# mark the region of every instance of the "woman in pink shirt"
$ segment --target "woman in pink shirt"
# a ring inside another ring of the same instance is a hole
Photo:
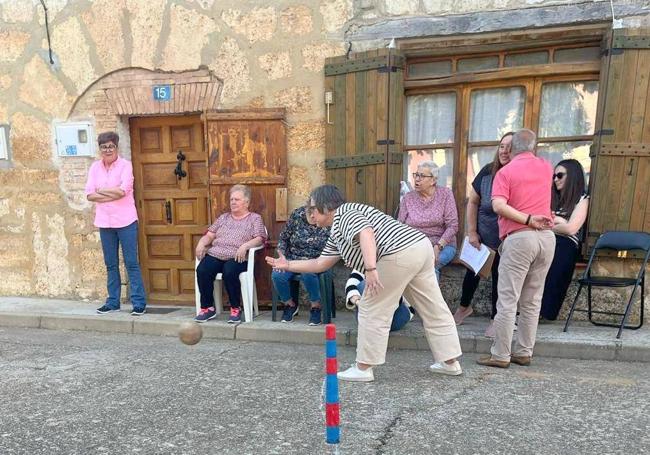
[[[121,279],[119,269],[118,249],[121,244],[124,261],[129,278],[130,299],[133,307],[132,315],[138,316],[145,313],[146,303],[145,291],[138,259],[138,219],[133,194],[133,171],[131,162],[119,156],[118,150],[119,136],[114,132],[104,132],[97,137],[102,158],[91,165],[85,191],[88,200],[96,203],[95,226],[99,228],[105,264],[107,269],[107,283],[108,297],[104,305],[96,311],[103,314],[120,310],[120,301]]]
[[[401,199],[398,220],[423,232],[430,240],[434,248],[436,277],[440,279],[440,269],[449,263],[454,257],[456,253],[456,234],[458,230],[458,217],[456,203],[451,189],[437,186],[438,172],[438,166],[432,161],[424,161],[418,166],[417,172],[413,174],[415,185],[415,191],[409,192]]]

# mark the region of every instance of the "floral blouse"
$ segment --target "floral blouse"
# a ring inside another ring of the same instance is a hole
[[[398,216],[398,220],[424,233],[434,245],[442,239],[446,245],[456,246],[456,234],[458,230],[458,217],[456,203],[451,189],[444,187],[436,187],[434,197],[426,200],[416,191],[409,192],[402,199]]]
[[[315,225],[311,225],[307,220],[305,207],[300,207],[292,212],[283,230],[280,235],[277,248],[285,255],[288,260],[296,260],[311,259],[320,256],[322,250],[326,243],[330,233],[329,228],[322,228]]]

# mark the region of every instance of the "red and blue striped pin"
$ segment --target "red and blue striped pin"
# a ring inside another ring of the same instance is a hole
[[[325,392],[326,420],[326,440],[327,444],[339,444],[340,440],[340,419],[339,396],[337,372],[338,372],[336,340],[336,326],[333,324],[327,324],[325,328],[326,376]]]

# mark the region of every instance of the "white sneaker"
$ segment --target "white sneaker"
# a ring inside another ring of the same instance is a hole
[[[430,366],[430,371],[434,373],[447,375],[454,376],[461,375],[462,371],[461,367],[458,361],[454,361],[451,365],[444,362],[439,362],[435,363]]]
[[[344,371],[337,373],[337,378],[343,381],[358,382],[370,382],[374,381],[374,374],[371,367],[365,370],[360,370],[355,362],[351,367]]]

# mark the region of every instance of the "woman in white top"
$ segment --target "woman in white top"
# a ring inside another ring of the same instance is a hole
[[[409,301],[423,321],[426,336],[435,361],[430,368],[432,372],[450,375],[460,375],[462,371],[457,359],[462,353],[453,317],[440,292],[435,275],[433,247],[424,234],[399,222],[373,207],[356,203],[346,203],[338,188],[332,185],[323,185],[312,191],[310,198],[310,209],[314,211],[314,217],[318,226],[331,226],[329,239],[319,259],[289,261],[282,255],[278,258],[266,257],[267,263],[277,269],[301,273],[309,272],[319,273],[331,268],[342,258],[348,267],[358,270],[365,275],[366,286],[362,297],[358,304],[358,334],[356,363],[346,370],[338,374],[339,379],[348,381],[367,382],[374,380],[373,367],[384,363],[392,318],[402,294]]]

